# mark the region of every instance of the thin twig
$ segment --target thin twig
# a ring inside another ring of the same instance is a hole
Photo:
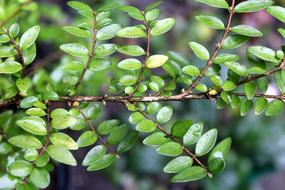
[[[213,176],[212,175],[211,172],[209,172],[207,167],[197,158],[195,154],[191,152],[188,148],[183,145],[178,141],[162,127],[149,115],[146,112],[142,111],[137,111],[139,112],[143,115],[144,115],[145,118],[148,119],[154,123],[158,129],[162,132],[170,139],[174,142],[175,142],[181,145],[182,148],[185,153],[189,156],[203,168],[204,168],[206,172],[207,172],[209,177]]]
[[[97,40],[96,36],[97,34],[97,25],[96,16],[96,12],[93,12],[94,17],[93,24],[93,33],[91,49],[89,53],[88,59],[86,64],[79,78],[79,79],[75,85],[75,89],[76,91],[82,82],[84,78],[85,74],[87,71],[95,55],[95,51]]]
[[[191,93],[193,90],[206,74],[206,73],[208,69],[212,64],[214,61],[214,60],[220,51],[222,47],[222,45],[227,36],[231,29],[231,25],[233,16],[234,14],[235,0],[232,0],[231,7],[230,5],[229,12],[229,16],[227,25],[223,35],[219,41],[216,45],[215,51],[214,52],[211,57],[208,61],[206,65],[202,70],[199,76],[194,80],[192,84],[186,91],[182,93],[182,96],[186,96],[186,95]]]

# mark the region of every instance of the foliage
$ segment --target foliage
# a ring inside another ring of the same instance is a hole
[[[235,49],[243,45],[251,38],[262,37],[262,32],[252,26],[242,25],[231,26],[234,15],[266,9],[268,13],[285,23],[285,8],[274,5],[272,0],[249,0],[236,4],[235,0],[229,4],[224,0],[194,0],[220,9],[228,9],[229,13],[227,24],[215,16],[200,15],[195,17],[198,22],[216,30],[221,30],[223,34],[212,53],[199,42],[189,42],[189,46],[195,56],[206,63],[203,67],[178,60],[184,60],[176,52],[151,54],[151,43],[153,39],[164,34],[173,28],[176,22],[174,18],[159,18],[160,12],[158,8],[161,2],[150,3],[143,11],[130,5],[108,4],[95,10],[88,5],[77,1],[71,1],[67,4],[76,11],[85,20],[78,25],[64,26],[63,30],[77,39],[61,45],[60,49],[67,54],[62,57],[65,61],[60,67],[58,81],[48,75],[48,71],[31,73],[30,68],[35,66],[37,53],[36,42],[41,30],[39,24],[23,31],[18,23],[9,22],[21,11],[33,11],[36,3],[29,0],[19,2],[10,15],[1,21],[0,52],[1,113],[0,118],[0,149],[1,165],[6,172],[1,172],[0,183],[6,184],[3,189],[45,189],[50,183],[50,173],[53,169],[53,163],[57,162],[76,167],[77,161],[71,152],[80,148],[94,146],[84,158],[82,165],[87,167],[87,171],[95,171],[104,169],[113,164],[119,156],[133,148],[140,137],[144,137],[143,144],[155,148],[157,153],[172,158],[164,168],[163,172],[173,174],[171,182],[187,182],[217,175],[223,171],[226,166],[226,160],[231,144],[231,139],[227,138],[217,143],[218,133],[217,129],[204,130],[203,122],[195,122],[190,119],[175,121],[169,130],[163,126],[171,121],[175,107],[164,102],[198,99],[214,101],[218,110],[230,105],[233,109],[240,108],[241,117],[245,115],[254,107],[256,115],[264,113],[268,116],[278,115],[284,111],[285,74],[284,70],[285,66],[284,47],[276,51],[267,47],[259,46],[248,47],[245,54],[248,64],[240,64],[240,56],[222,50]],[[103,105],[109,102],[123,104],[130,113],[129,123],[111,118],[103,121],[96,127],[93,121],[98,121]],[[108,92],[98,96],[86,94],[82,87],[84,83],[90,83],[90,76],[109,73],[112,78],[99,85],[108,85]],[[112,21],[111,12],[117,10],[124,12],[139,24],[131,26],[122,26]],[[145,49],[137,44],[119,44],[114,39],[140,39],[146,42]],[[281,92],[277,95],[267,94],[268,84],[272,80]],[[80,135],[76,141],[68,135],[66,129],[77,131]],[[221,68],[227,68],[227,76],[221,76]],[[279,28],[278,31],[283,37],[285,29]],[[162,71],[163,75],[157,75],[156,70]],[[58,106],[60,101],[65,106]]]

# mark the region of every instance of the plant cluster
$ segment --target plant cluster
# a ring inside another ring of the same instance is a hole
[[[22,1],[13,9],[10,15],[0,22],[0,109],[0,156],[1,160],[0,183],[4,189],[45,189],[50,183],[50,173],[53,169],[52,163],[56,162],[76,166],[78,161],[74,158],[72,151],[85,147],[93,146],[81,163],[90,171],[102,170],[115,162],[121,155],[135,146],[140,137],[144,137],[143,144],[155,148],[157,153],[173,158],[162,170],[173,175],[171,182],[189,182],[216,175],[222,172],[226,165],[226,158],[230,150],[231,139],[227,138],[217,143],[218,129],[203,130],[203,122],[194,122],[190,119],[177,121],[168,129],[164,126],[172,119],[173,107],[168,101],[208,100],[215,103],[218,109],[229,107],[240,110],[240,115],[245,116],[253,107],[256,115],[265,113],[268,117],[283,113],[285,96],[285,65],[284,48],[276,51],[267,47],[253,46],[246,48],[243,64],[238,55],[232,51],[246,43],[251,38],[263,37],[263,33],[257,29],[247,25],[233,25],[233,17],[243,13],[256,12],[265,9],[270,14],[285,24],[285,8],[273,4],[273,0],[249,0],[238,3],[233,0],[193,0],[213,7],[228,10],[228,19],[226,24],[216,16],[200,15],[195,17],[198,22],[216,30],[221,31],[222,35],[212,53],[204,46],[196,42],[189,42],[189,46],[195,56],[205,63],[204,65],[190,64],[174,52],[151,54],[152,39],[165,33],[172,29],[176,22],[174,18],[159,18],[160,12],[158,8],[161,2],[151,3],[143,10],[127,5],[112,3],[94,10],[88,5],[78,1],[71,1],[67,4],[84,18],[85,22],[62,28],[70,35],[74,35],[82,40],[61,45],[60,49],[65,53],[63,62],[55,77],[47,71],[34,73],[29,71],[34,67],[37,54],[36,40],[41,30],[41,26],[34,26],[25,31],[21,31],[21,25],[10,21],[26,8],[34,6],[34,2],[30,0]],[[98,126],[94,123],[107,102],[123,104],[130,114],[128,123],[112,118],[102,121]],[[123,11],[136,21],[137,25],[129,26],[122,26],[112,21],[111,12],[115,10]],[[86,95],[81,88],[84,83],[88,84],[92,90],[92,85],[108,85],[108,92],[101,95]],[[146,48],[136,44],[115,44],[113,38],[126,39],[140,39],[146,43]],[[98,84],[89,84],[91,76],[107,72],[111,79]],[[278,95],[266,93],[269,85],[275,85],[280,90]],[[68,129],[76,131],[81,135],[76,141],[68,135]],[[279,28],[278,32],[285,38],[285,29]],[[222,76],[221,68],[226,68],[227,72]],[[122,59],[117,61],[114,57]]]

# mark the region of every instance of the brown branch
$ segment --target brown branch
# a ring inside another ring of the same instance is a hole
[[[211,172],[209,172],[206,166],[197,158],[195,154],[191,152],[188,148],[183,145],[178,141],[162,127],[149,115],[146,112],[142,111],[138,111],[143,115],[144,115],[145,118],[148,119],[154,123],[158,129],[162,132],[170,139],[174,142],[175,142],[181,145],[182,148],[185,153],[189,156],[203,168],[207,172],[209,177],[213,176],[212,175]]]
[[[78,108],[78,110],[81,114],[86,122],[88,126],[98,138],[101,143],[108,149],[110,153],[114,155],[118,158],[119,158],[119,155],[109,146],[99,134],[96,130],[96,129],[94,125],[87,117],[82,111],[82,110]]]
[[[6,24],[10,21],[8,20],[10,20],[19,14],[23,8],[24,7],[28,5],[34,1],[31,0],[29,0],[23,3],[10,15],[5,19],[1,21],[0,22],[0,28],[1,28]]]
[[[270,99],[277,99],[285,101],[285,95],[274,95],[260,94],[255,94],[255,96],[253,96],[258,98],[259,97],[264,97]],[[242,97],[246,97],[246,94],[244,93],[233,93],[233,95]]]
[[[42,148],[39,154],[39,156],[41,156],[45,153],[50,142],[51,128],[51,117],[50,119],[51,112],[51,104],[50,100],[47,104],[47,133],[45,141],[45,145]]]
[[[151,36],[151,29],[149,24],[145,18],[145,25],[147,32],[147,42],[146,53],[145,58],[140,71],[138,79],[135,85],[133,93],[130,94],[130,96],[133,96],[136,92],[138,89],[140,84],[141,84],[144,72],[146,67],[146,63],[150,55]]]
[[[206,73],[208,69],[212,64],[214,60],[220,51],[222,47],[222,45],[227,36],[231,29],[231,25],[233,16],[234,14],[235,0],[232,0],[231,7],[230,5],[229,12],[229,16],[227,25],[223,35],[219,41],[216,45],[215,51],[214,52],[211,57],[208,61],[206,65],[203,69],[200,74],[194,81],[190,87],[184,92],[183,91],[182,96],[186,96],[186,95],[191,93],[193,90],[206,74]]]
[[[80,85],[81,84],[88,69],[90,64],[91,64],[92,60],[93,59],[95,55],[95,51],[97,40],[96,36],[97,34],[97,27],[96,14],[94,11],[93,16],[94,14],[93,27],[93,33],[91,49],[89,53],[88,59],[86,64],[79,78],[79,79],[75,85],[75,90],[77,90]]]

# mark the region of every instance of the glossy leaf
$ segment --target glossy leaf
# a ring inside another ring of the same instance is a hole
[[[192,158],[188,156],[182,156],[178,157],[172,160],[164,167],[163,171],[166,173],[177,173],[183,170],[188,167],[192,167],[191,166],[193,162]]]
[[[190,167],[183,170],[172,178],[171,181],[175,183],[182,182],[189,182],[198,180],[203,178],[207,176],[207,173],[204,168],[203,168],[199,166],[192,166],[194,167]]]
[[[42,136],[47,134],[46,124],[44,120],[39,117],[33,116],[29,116],[31,117],[25,117],[21,119],[16,121],[16,124],[26,131],[35,135],[40,135]]]
[[[22,49],[20,50],[24,50],[30,47],[36,40],[40,31],[40,26],[35,26],[31,28],[24,33],[20,39],[19,46]]]
[[[197,21],[198,20],[201,23],[211,28],[216,29],[221,29],[221,30],[225,28],[224,24],[219,18],[212,16],[202,15],[197,16],[195,17]]]
[[[283,112],[284,110],[284,102],[280,100],[275,100],[269,103],[265,113],[266,116],[274,116],[279,114]]]
[[[194,144],[198,141],[202,134],[203,128],[203,123],[199,122],[200,123],[196,123],[191,126],[186,133],[183,138],[183,143],[186,145],[190,145]]]
[[[167,19],[160,20],[155,23],[151,30],[151,35],[156,36],[158,36],[167,32],[174,26],[176,22],[175,19],[171,18],[165,18]]]
[[[245,12],[255,12],[266,8],[273,4],[273,1],[271,0],[247,0],[249,1],[245,1],[240,3],[235,7],[234,12],[240,13]]]
[[[160,145],[156,150],[158,153],[166,156],[175,157],[181,155],[183,153],[183,149],[181,145],[177,143],[173,142],[167,142],[167,143]]]
[[[173,113],[173,111],[172,107],[168,106],[164,106],[166,107],[162,107],[158,113],[157,115],[157,119],[158,123],[159,123],[163,124],[168,122],[171,118]]]
[[[163,55],[152,55],[154,56],[150,56],[147,61],[146,64],[147,67],[150,68],[156,68],[160,67],[165,64],[168,60],[169,58],[167,56]]]
[[[213,148],[217,138],[217,129],[212,129],[210,130],[200,137],[196,145],[195,152],[197,156],[202,156],[206,154]]]
[[[69,150],[61,146],[57,145],[49,145],[47,149],[47,152],[50,157],[56,161],[67,165],[76,166],[77,164],[77,163],[75,159]]]
[[[189,45],[190,47],[197,57],[201,59],[201,60],[208,61],[210,57],[210,55],[207,49],[203,46],[202,45],[195,42],[190,42]]]
[[[42,148],[42,144],[41,143],[36,137],[29,135],[17,135],[19,136],[15,136],[9,139],[8,142],[13,145],[21,148],[23,148],[38,149]]]

